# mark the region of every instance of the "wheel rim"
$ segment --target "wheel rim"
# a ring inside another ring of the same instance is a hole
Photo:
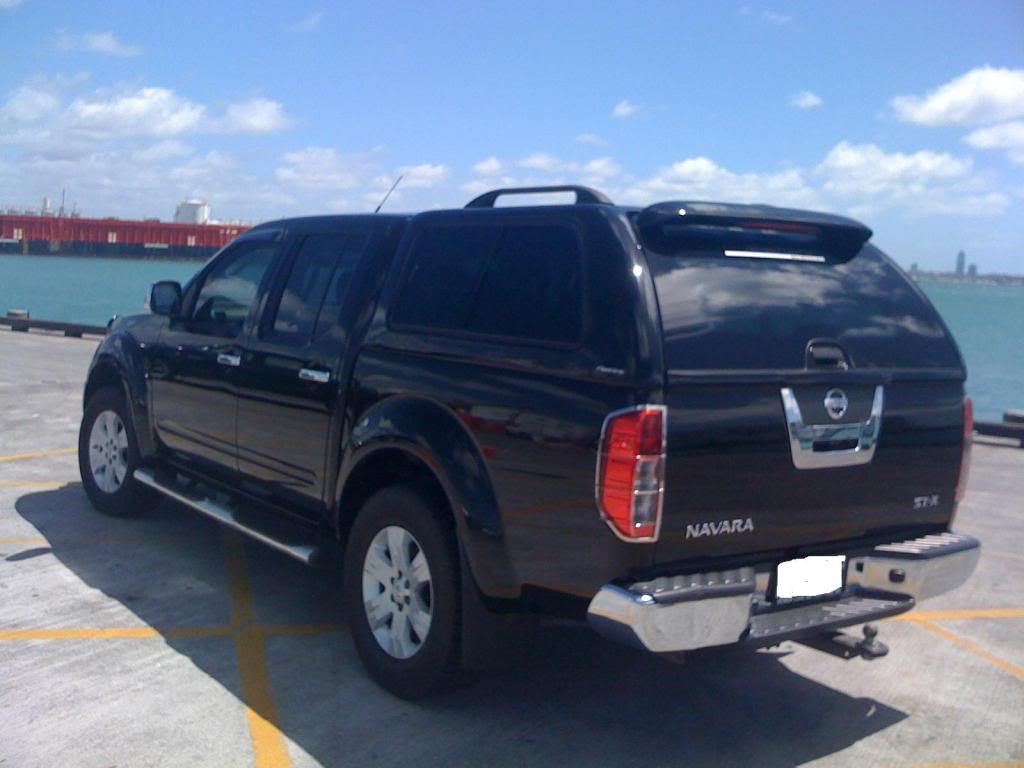
[[[425,554],[415,537],[407,530],[399,526],[388,526],[379,531],[373,539],[364,558],[362,591],[365,614],[371,630],[380,647],[393,658],[408,659],[418,652],[427,638],[432,620],[433,598],[430,568]]]
[[[89,440],[89,464],[92,477],[97,487],[105,493],[116,493],[124,483],[128,467],[128,440],[125,425],[117,413],[111,410],[106,410],[99,413],[92,425]]]

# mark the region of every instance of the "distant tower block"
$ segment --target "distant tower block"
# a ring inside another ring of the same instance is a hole
[[[956,266],[955,273],[959,276],[963,276],[965,272],[966,258],[965,252],[962,250],[958,252],[956,260]]]
[[[968,277],[972,277],[972,278],[977,276],[977,265],[973,263],[968,266],[967,273]]]
[[[183,201],[177,205],[174,221],[178,223],[201,224],[205,224],[209,222],[210,218],[210,206],[206,201],[195,199]]]

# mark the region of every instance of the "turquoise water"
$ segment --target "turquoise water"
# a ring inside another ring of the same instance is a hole
[[[162,279],[177,280],[183,284],[203,265],[201,261],[147,260],[51,256],[0,255],[0,314],[12,308],[27,309],[33,318],[104,325],[114,315],[136,314],[143,311],[149,288],[152,283]]]
[[[201,267],[201,262],[0,255],[0,314],[11,308],[28,309],[35,318],[103,324],[113,315],[142,312],[149,284],[164,278],[184,282]],[[983,419],[999,419],[1006,408],[1024,408],[1024,287],[921,281],[921,285],[949,325],[965,357],[969,373],[967,388],[975,402],[976,415]]]

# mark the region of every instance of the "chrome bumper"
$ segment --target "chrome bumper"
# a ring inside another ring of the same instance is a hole
[[[975,569],[980,555],[980,543],[974,538],[949,532],[876,547],[869,554],[848,555],[844,590],[817,601],[794,601],[791,608],[762,613],[755,610],[755,597],[763,597],[754,568],[661,578],[627,585],[605,585],[592,600],[588,610],[588,622],[604,637],[655,652],[675,652],[745,642],[767,646],[788,638],[814,634],[898,614],[912,608],[916,601],[947,592],[963,584]]]

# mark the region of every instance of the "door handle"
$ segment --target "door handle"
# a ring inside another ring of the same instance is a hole
[[[224,353],[219,353],[217,356],[217,362],[222,365],[233,367],[238,367],[241,363],[241,355],[236,355]]]
[[[318,383],[326,383],[330,380],[330,375],[329,371],[305,368],[299,370],[298,376],[301,380]]]

